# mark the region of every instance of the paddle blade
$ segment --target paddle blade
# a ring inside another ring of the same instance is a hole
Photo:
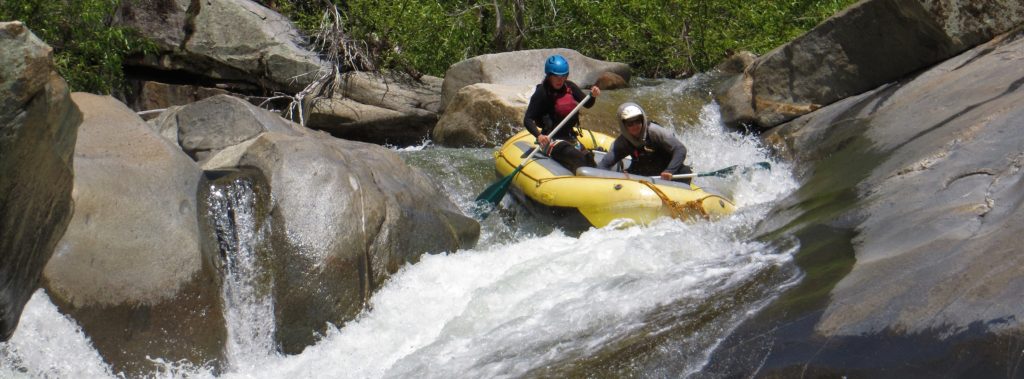
[[[513,172],[487,187],[476,199],[476,205],[479,210],[477,216],[477,220],[483,220],[489,215],[489,211],[497,206],[506,194],[515,176],[521,171],[522,167],[517,167]]]
[[[713,176],[720,177],[725,177],[731,174],[739,166],[733,166],[727,167],[722,169],[710,172],[701,173],[696,176],[701,177]]]
[[[737,168],[742,167],[738,165],[727,167],[713,172],[701,173],[696,176],[701,177],[714,176],[721,177],[725,177],[732,174]],[[771,167],[769,162],[761,161],[763,162],[758,162],[750,166],[755,168],[768,169],[770,171]]]

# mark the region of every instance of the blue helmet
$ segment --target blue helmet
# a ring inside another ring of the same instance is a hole
[[[556,54],[548,57],[545,63],[545,74],[550,75],[556,75],[563,76],[568,75],[569,71],[569,65],[567,61],[563,56]]]

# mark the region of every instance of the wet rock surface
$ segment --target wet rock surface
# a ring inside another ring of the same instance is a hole
[[[738,79],[719,89],[717,97],[722,106],[722,117],[727,124],[736,125],[745,124],[768,128],[778,125],[844,98],[862,93],[949,58],[1009,30],[1024,21],[1024,6],[1017,1],[1003,0],[970,1],[896,0],[873,0],[857,3],[820,24],[802,36],[756,59]]]
[[[769,238],[794,234],[803,244],[797,259],[812,280],[791,291],[725,341],[712,360],[708,375],[745,372],[760,375],[919,375],[962,376],[1019,375],[1020,356],[1003,352],[1018,350],[1024,335],[1024,305],[1018,299],[1024,288],[1024,257],[1019,254],[1024,228],[1021,209],[1024,200],[1020,125],[1024,125],[1024,33],[1017,31],[999,37],[917,75],[834,104],[774,129],[765,136],[798,162],[804,187],[776,207],[777,213],[760,227]]]
[[[0,22],[0,285],[0,341],[8,340],[16,328],[24,306],[38,287],[41,274],[57,243],[72,217],[73,154],[78,126],[81,121],[81,113],[71,101],[66,83],[57,74],[52,58],[52,50],[20,22]]]

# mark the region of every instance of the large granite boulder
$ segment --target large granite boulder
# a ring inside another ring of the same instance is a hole
[[[550,55],[560,54],[568,60],[570,67],[569,79],[584,88],[588,88],[597,82],[604,72],[611,72],[622,78],[625,82],[629,81],[631,74],[629,66],[623,63],[602,61],[587,57],[572,49],[545,49],[529,50],[483,55],[471,58],[454,64],[446,71],[443,84],[441,109],[446,110],[448,104],[452,102],[461,88],[478,83],[498,84],[515,86],[530,85],[535,86],[544,79],[544,62]]]
[[[329,98],[314,100],[305,126],[313,129],[324,130],[339,138],[379,144],[404,145],[418,144],[428,138],[437,121],[440,108],[440,95],[442,79],[424,75],[419,81],[393,74],[384,75],[365,72],[350,72],[342,75],[332,90]]]
[[[56,73],[51,49],[19,22],[0,22],[0,341],[8,340],[16,328],[24,306],[38,286],[41,273],[72,216],[72,201],[71,196],[73,176],[72,155],[81,114],[70,99],[67,84]]]
[[[802,36],[760,57],[739,76],[723,85],[716,93],[724,121],[731,125],[750,124],[766,128],[773,127],[841,99],[861,93],[942,61],[981,43],[1024,22],[1024,6],[1017,0],[954,1],[946,0],[869,0],[860,2],[827,20]]]
[[[227,95],[217,95],[180,107],[173,107],[164,112],[151,123],[158,133],[171,142],[180,146],[183,151],[195,160],[199,161],[224,148],[232,146],[255,137],[263,132],[270,131],[294,135],[306,135],[309,130],[283,119],[276,113],[255,106],[242,99]]]
[[[498,145],[523,128],[523,118],[535,86],[523,85],[518,86],[478,83],[463,87],[452,102],[433,130],[433,142],[443,146],[458,147],[481,147]]]
[[[156,367],[147,357],[204,364],[218,361],[222,356],[226,331],[221,309],[217,275],[201,256],[196,199],[197,185],[201,175],[199,167],[176,146],[163,139],[127,107],[113,98],[76,92],[71,98],[84,114],[75,149],[74,215],[44,272],[45,287],[56,305],[79,323],[96,348],[115,370],[131,373],[152,372]]]
[[[709,376],[763,375],[786,376],[804,375],[992,377],[1019,373],[1019,342],[1024,336],[1024,258],[1019,247],[1024,245],[1024,152],[1024,135],[1019,131],[1024,121],[1024,30],[1019,29],[914,76],[835,103],[773,129],[766,136],[801,165],[803,189],[776,206],[777,211],[760,228],[769,235],[795,235],[802,243],[797,259],[808,274],[806,280],[725,341],[711,361]]]
[[[273,253],[268,271],[273,273],[272,285],[277,341],[285,353],[296,353],[315,342],[316,335],[326,331],[328,323],[339,325],[354,318],[363,309],[371,294],[404,264],[416,261],[422,253],[451,252],[474,245],[479,233],[479,224],[466,216],[421,172],[406,165],[396,153],[376,145],[338,139],[322,134],[318,136],[297,136],[268,132],[256,138],[223,150],[204,163],[204,169],[211,170],[250,167],[262,173],[271,189],[269,248]]]
[[[157,43],[161,53],[130,64],[163,71],[175,71],[197,76],[196,81],[212,82],[237,91],[281,91],[295,93],[314,81],[323,64],[315,54],[301,47],[300,35],[289,20],[280,14],[249,0],[141,0],[122,2],[117,19],[119,24],[139,30],[143,35]]]

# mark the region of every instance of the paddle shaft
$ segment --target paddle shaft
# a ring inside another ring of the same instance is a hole
[[[730,174],[740,165],[733,165],[725,168],[710,172],[700,173],[676,174],[672,176],[673,179],[692,178],[698,177],[715,176],[721,176]],[[767,162],[758,162],[752,165],[753,166],[760,167],[766,169],[770,169],[770,164]],[[652,179],[659,179],[661,176],[651,176]]]
[[[497,205],[507,192],[510,185],[513,179],[541,148],[535,148],[511,173],[500,180],[487,187],[475,200],[479,203],[488,203]],[[552,135],[558,132],[583,106],[592,96],[588,94],[548,135]],[[478,220],[482,220],[486,218],[490,211],[484,210],[476,215]]]
[[[591,96],[589,93],[554,129],[546,135],[550,136],[555,135],[563,126],[567,124],[570,119],[581,109],[586,102],[590,100]],[[522,161],[515,171],[516,174],[520,169],[525,166],[533,156],[535,154],[540,150],[540,148],[536,148]]]

